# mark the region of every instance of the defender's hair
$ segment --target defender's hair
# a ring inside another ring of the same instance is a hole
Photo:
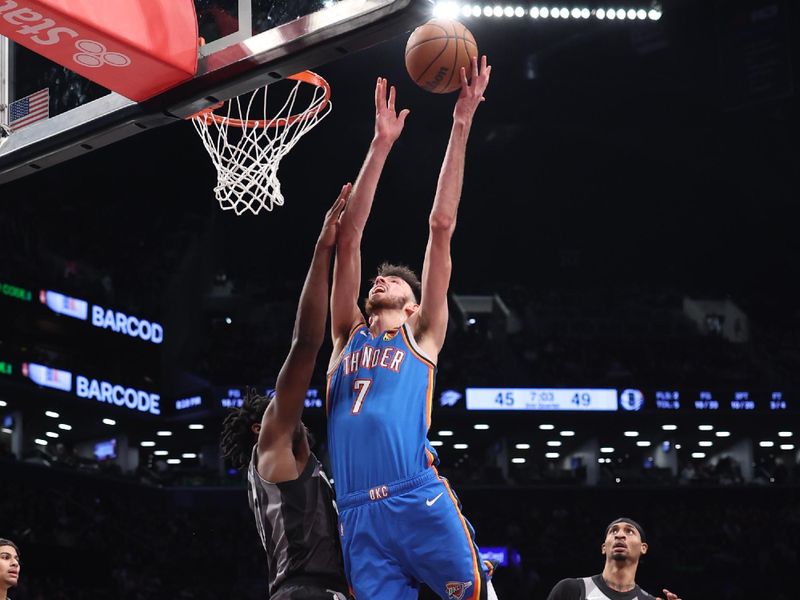
[[[383,262],[378,268],[377,275],[382,277],[395,276],[404,280],[410,287],[414,297],[413,299],[415,303],[419,303],[421,296],[421,284],[419,279],[415,272],[406,265],[397,265],[387,262]],[[374,278],[372,282],[374,285]]]
[[[254,444],[254,433],[252,429],[252,424],[260,424],[264,413],[272,398],[257,394],[253,388],[247,387],[242,407],[232,409],[223,421],[220,448],[224,457],[229,458],[233,466],[238,469],[242,469],[248,465],[251,459],[251,455]]]
[[[4,538],[0,538],[0,546],[9,546],[14,548],[17,553],[18,555],[19,553],[19,549],[15,543],[10,540]]]

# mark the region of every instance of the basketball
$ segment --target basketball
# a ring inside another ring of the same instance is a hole
[[[460,68],[465,67],[468,79],[471,75],[471,58],[478,55],[478,48],[472,33],[460,22],[436,18],[420,26],[413,31],[408,40],[405,51],[405,63],[407,71],[414,82],[428,92],[439,93],[448,93],[460,89]]]

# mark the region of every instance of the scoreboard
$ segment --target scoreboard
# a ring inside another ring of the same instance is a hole
[[[441,407],[462,408],[470,411],[633,412],[643,411],[660,413],[757,412],[767,412],[776,413],[800,410],[800,394],[790,390],[759,390],[714,388],[621,388],[476,388],[470,387],[463,391],[451,389],[441,391],[438,402]]]

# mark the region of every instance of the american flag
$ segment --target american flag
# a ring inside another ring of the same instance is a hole
[[[10,112],[9,121],[9,126],[12,132],[43,119],[49,118],[49,89],[45,88],[21,99],[12,102],[9,107]]]

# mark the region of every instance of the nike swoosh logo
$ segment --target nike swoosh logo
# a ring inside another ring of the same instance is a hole
[[[426,500],[426,504],[429,508],[431,506],[438,501],[438,499],[443,495],[443,491],[440,494],[429,500]]]

